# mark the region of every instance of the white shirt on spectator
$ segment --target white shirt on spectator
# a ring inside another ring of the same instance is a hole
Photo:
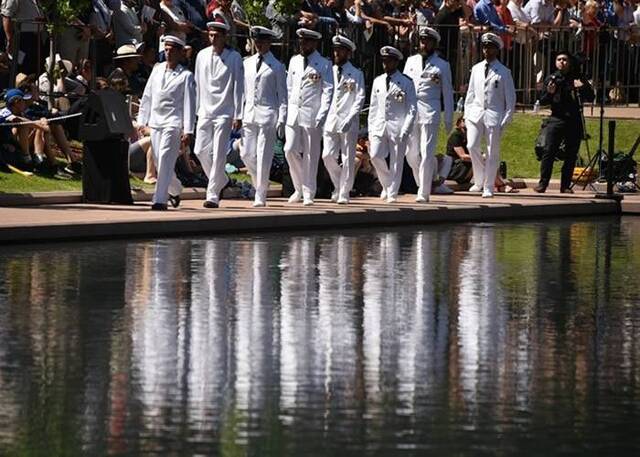
[[[531,24],[552,24],[555,17],[555,9],[552,3],[550,3],[545,0],[531,0],[524,6],[523,10],[531,19]]]
[[[38,26],[32,22],[38,18],[42,17],[39,7],[36,0],[2,0],[0,11],[1,15],[16,21],[29,21],[20,24],[20,30],[24,32],[38,32]]]
[[[517,4],[510,0],[507,6],[511,14],[514,21],[526,24],[530,24],[532,21],[530,15],[526,12],[524,10],[522,6]]]

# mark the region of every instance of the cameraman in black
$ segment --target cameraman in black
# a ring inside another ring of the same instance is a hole
[[[580,72],[576,60],[567,52],[563,51],[556,54],[555,61],[556,71],[545,79],[544,86],[540,99],[540,105],[551,105],[551,116],[547,119],[546,130],[546,147],[541,158],[539,183],[534,189],[538,194],[546,191],[551,177],[554,161],[558,158],[564,161],[561,172],[560,193],[573,193],[570,186],[581,141],[585,135],[582,114],[582,102],[594,100],[594,93],[590,84]],[[559,156],[560,146],[564,142],[564,153]]]

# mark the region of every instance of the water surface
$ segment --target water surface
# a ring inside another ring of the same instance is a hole
[[[182,239],[167,239],[2,247],[0,254],[0,455],[74,456],[83,455],[221,455],[226,456],[403,455],[640,455],[640,219],[603,218],[536,223],[445,225],[420,228]]]

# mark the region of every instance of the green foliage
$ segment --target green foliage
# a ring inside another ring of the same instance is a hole
[[[265,13],[269,0],[246,0],[243,6],[248,18],[250,25],[252,26],[256,25],[269,26],[269,21],[266,16]],[[277,11],[284,15],[293,15],[299,10],[299,0],[275,0],[275,7]]]
[[[50,32],[58,32],[66,27],[79,17],[85,11],[90,7],[90,0],[40,0],[39,5],[46,18],[47,27]]]

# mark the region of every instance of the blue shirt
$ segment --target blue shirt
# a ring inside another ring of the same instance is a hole
[[[474,9],[474,16],[479,23],[483,25],[487,25],[500,32],[506,32],[507,29],[500,18],[491,0],[481,0],[476,5]]]

